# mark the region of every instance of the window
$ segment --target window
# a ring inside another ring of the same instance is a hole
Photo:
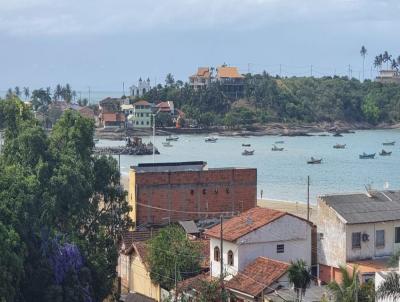
[[[375,243],[376,247],[384,247],[385,245],[385,231],[383,230],[376,230],[376,234]]]
[[[220,260],[220,250],[218,246],[217,245],[214,249],[214,261],[215,261],[219,262]]]
[[[141,125],[144,125],[144,121],[141,121]]]
[[[147,121],[146,124],[149,125],[149,121]]]
[[[284,253],[284,244],[278,244],[277,247],[277,253]]]
[[[142,112],[141,114],[140,114],[142,118],[144,115]]]
[[[352,247],[353,249],[357,248],[361,248],[361,232],[355,232],[357,233],[352,233]]]
[[[228,252],[228,265],[233,266],[234,264],[234,256],[232,251],[230,249]]]
[[[400,243],[400,227],[396,227],[395,230],[395,243]]]
[[[136,121],[136,125],[139,125],[139,123],[140,122]]]

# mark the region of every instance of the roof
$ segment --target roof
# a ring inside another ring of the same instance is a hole
[[[109,122],[124,121],[125,119],[125,115],[121,113],[114,113],[108,112],[110,113],[102,113],[102,120],[105,122]]]
[[[195,74],[190,77],[200,77],[209,78],[211,76],[209,67],[199,67],[196,74]]]
[[[235,67],[221,66],[217,68],[217,77],[220,78],[245,78],[238,72],[237,67]]]
[[[124,301],[127,302],[155,302],[157,301],[153,299],[138,293],[128,293]]]
[[[224,240],[230,241],[234,241],[243,236],[255,230],[272,222],[285,215],[290,214],[276,210],[265,208],[255,207],[242,213],[238,216],[232,218],[223,223],[223,234]],[[205,234],[211,237],[220,238],[220,225],[216,225],[205,232]]]
[[[124,231],[122,234],[122,241],[125,246],[125,249],[127,249],[131,246],[133,242],[146,241],[150,239],[158,233],[159,229],[154,229],[150,230],[132,231]]]
[[[379,191],[371,193],[371,198],[366,194],[362,193],[330,195],[320,196],[320,200],[324,201],[327,205],[336,211],[339,216],[344,219],[344,223],[351,224],[370,223],[400,220],[400,191]]]
[[[127,110],[132,109],[135,107],[131,104],[122,104],[121,107],[122,110]]]
[[[193,220],[189,220],[191,221],[179,221],[179,223],[188,235],[189,234],[195,234],[199,233],[199,230]]]
[[[203,273],[184,280],[178,283],[178,291],[180,292],[189,290],[193,289],[199,292],[202,288],[202,284],[205,282],[209,282],[213,279],[210,275],[209,273]]]
[[[204,169],[207,163],[203,161],[192,161],[190,162],[181,162],[159,163],[142,163],[135,166],[131,166],[131,169],[135,170],[137,173],[166,172],[189,171],[200,171]]]
[[[144,100],[141,100],[136,102],[132,105],[134,106],[139,105],[145,105],[150,106],[150,103]]]
[[[355,266],[357,267],[358,271],[362,274],[374,273],[377,272],[386,271],[389,269],[388,266],[389,257],[385,257],[383,258],[363,260],[362,260],[347,262],[347,265],[352,267]]]
[[[239,272],[231,279],[226,283],[226,287],[252,296],[254,297],[258,295],[266,288],[270,286],[284,275],[287,271],[290,265],[287,263],[263,257],[258,257],[251,263],[241,272]]]

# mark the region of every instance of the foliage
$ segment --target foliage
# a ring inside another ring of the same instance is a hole
[[[297,297],[297,301],[302,301],[303,298],[305,294],[306,290],[310,285],[311,281],[311,275],[309,269],[306,264],[304,260],[298,260],[296,261],[291,263],[291,264],[288,270],[288,274],[289,282],[294,285],[294,289],[296,293]]]
[[[150,276],[152,280],[168,290],[174,288],[175,280],[178,282],[192,276],[197,275],[200,271],[200,253],[199,246],[187,238],[185,232],[180,228],[176,226],[170,226],[163,229],[153,238],[149,242],[149,256]]]
[[[400,249],[397,249],[389,258],[387,265],[390,268],[399,267],[400,253]]]
[[[202,280],[200,284],[199,293],[198,297],[197,298],[199,302],[221,302],[230,301],[230,298],[234,300],[234,296],[228,291],[222,287],[221,288],[221,284],[219,280],[212,280],[210,281]]]
[[[394,272],[390,272],[385,277],[385,279],[378,288],[376,295],[379,299],[390,299],[394,301],[396,301],[400,299],[400,276],[398,273]]]
[[[98,157],[92,155],[94,126],[92,121],[81,116],[75,111],[67,110],[54,127],[52,132],[48,137],[28,109],[19,99],[13,99],[0,101],[1,126],[5,128],[5,140],[0,159],[0,238],[4,244],[0,249],[0,295],[8,300],[21,301],[101,301],[111,293],[114,280],[116,276],[118,234],[130,225],[128,215],[129,207],[125,198],[125,193],[119,184],[119,174],[116,160],[110,157]]]

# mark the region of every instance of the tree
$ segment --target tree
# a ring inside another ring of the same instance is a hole
[[[378,288],[376,295],[379,299],[393,299],[391,300],[396,301],[400,300],[400,275],[395,272],[391,272],[386,275],[385,274],[384,280]]]
[[[174,76],[170,73],[168,73],[165,80],[167,86],[171,86],[175,83]]]
[[[383,62],[387,64],[387,70],[388,68],[388,64],[391,60],[392,56],[386,51],[382,54],[382,58]]]
[[[340,283],[333,281],[327,285],[328,287],[335,298],[335,302],[353,302],[358,300],[359,291],[360,289],[360,285],[359,274],[356,267],[352,267],[354,268],[351,274],[343,265],[339,267],[342,278],[342,282]]]
[[[362,56],[363,60],[363,81],[365,78],[365,72],[364,74],[365,66],[365,57],[367,53],[367,50],[364,45],[361,47],[360,54]]]
[[[19,87],[20,86],[16,86],[14,89],[15,95],[18,97],[20,97],[21,93],[21,91]]]
[[[180,281],[189,277],[196,275],[200,272],[200,253],[199,246],[187,238],[185,232],[180,228],[176,226],[170,226],[163,229],[153,238],[149,242],[149,257],[150,275],[151,279],[162,287],[171,290],[174,286],[175,280]]]
[[[296,293],[297,297],[296,301],[302,301],[303,298],[305,294],[306,290],[310,285],[311,281],[311,275],[309,269],[306,264],[304,260],[298,260],[296,261],[291,263],[291,264],[288,270],[288,274],[289,282],[294,285],[294,289]]]
[[[379,121],[380,115],[380,110],[376,103],[376,102],[373,96],[372,95],[368,95],[365,100],[364,104],[362,105],[362,109],[363,113],[368,121],[374,124],[375,124]]]
[[[28,99],[30,95],[29,87],[23,87],[23,93],[25,97],[25,99]]]
[[[378,69],[379,68],[381,68],[382,64],[382,60],[381,56],[376,56],[374,60],[374,67]]]

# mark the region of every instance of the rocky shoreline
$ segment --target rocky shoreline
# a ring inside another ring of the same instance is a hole
[[[282,123],[271,123],[262,125],[258,124],[246,127],[242,127],[237,129],[232,129],[222,126],[216,126],[208,128],[165,128],[156,130],[156,135],[161,136],[185,134],[199,134],[225,136],[265,136],[269,135],[282,136],[304,136],[325,135],[322,133],[352,133],[357,130],[392,129],[400,128],[400,124],[384,124],[374,125],[363,122],[358,123],[336,122],[329,123],[325,122],[322,123],[314,123],[306,124],[300,123],[296,124]],[[100,139],[122,140],[127,136],[152,136],[152,129],[109,129],[97,128],[95,136]]]

